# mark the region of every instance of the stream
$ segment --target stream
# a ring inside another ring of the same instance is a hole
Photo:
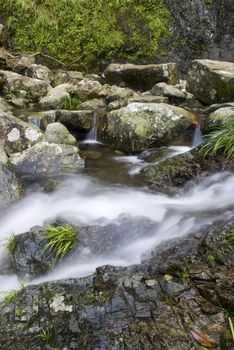
[[[27,192],[25,197],[13,205],[0,216],[0,238],[3,244],[11,234],[18,234],[28,231],[31,227],[51,222],[58,218],[76,225],[99,225],[104,226],[110,223],[121,224],[124,220],[128,220],[128,227],[124,235],[124,240],[120,237],[117,245],[106,254],[93,254],[87,248],[83,250],[75,263],[62,263],[51,273],[29,283],[32,284],[72,277],[79,277],[91,274],[99,266],[108,264],[118,266],[127,266],[139,263],[148,256],[155,247],[165,240],[183,236],[200,230],[216,221],[233,216],[234,198],[234,175],[229,173],[220,173],[206,178],[187,192],[182,191],[174,196],[170,196],[160,193],[152,193],[144,185],[138,171],[147,164],[135,156],[127,156],[113,151],[101,144],[91,140],[91,142],[84,142],[79,145],[87,157],[87,167],[84,173],[52,179],[57,183],[56,191],[46,194],[43,187],[48,179],[25,179]],[[0,291],[20,288],[20,283],[15,275],[2,276],[0,278]],[[170,157],[187,151],[189,147],[172,147]],[[147,232],[135,223],[147,220],[150,228]]]

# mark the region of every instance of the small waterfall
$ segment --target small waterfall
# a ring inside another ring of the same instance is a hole
[[[86,137],[86,142],[89,141],[97,141],[97,115],[98,114],[94,113],[92,125],[92,127],[88,133]]]
[[[202,140],[202,134],[201,132],[200,125],[198,124],[195,130],[192,143],[192,147],[195,147],[201,144]]]

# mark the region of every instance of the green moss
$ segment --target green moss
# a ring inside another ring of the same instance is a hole
[[[152,55],[157,51],[159,39],[168,34],[168,26],[171,16],[163,0],[91,0],[47,0],[43,1],[35,0],[0,0],[0,16],[6,19],[6,24],[12,34],[14,49],[19,52],[28,53],[34,53],[38,52],[50,55],[57,59],[70,65],[75,64],[88,69],[91,65],[96,64],[102,59],[120,58],[131,60]]]

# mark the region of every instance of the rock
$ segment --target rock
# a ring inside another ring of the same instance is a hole
[[[108,103],[116,101],[123,101],[127,103],[130,98],[133,98],[137,96],[135,92],[132,90],[127,88],[119,87],[114,85],[112,86],[104,85],[104,87],[102,91],[101,89],[100,95],[104,95],[106,100]]]
[[[230,162],[221,156],[208,155],[204,158],[201,146],[184,153],[163,159],[156,163],[152,163],[141,170],[141,174],[143,177],[145,182],[153,189],[159,192],[168,193],[175,193],[181,188],[188,189],[195,183],[200,181],[202,175],[206,176],[221,171],[234,171],[234,163],[231,159]]]
[[[66,126],[66,127],[71,128],[75,130],[87,130],[92,128],[95,115],[96,112],[93,110],[78,110],[74,111],[62,110],[57,110],[56,113],[57,120]]]
[[[167,97],[163,96],[156,96],[149,94],[143,94],[136,96],[136,95],[128,100],[129,103],[133,102],[146,103],[168,103],[169,101],[169,99]]]
[[[10,156],[10,161],[15,167],[17,172],[21,174],[36,175],[43,175],[53,174],[55,175],[65,173],[75,173],[80,171],[84,169],[84,161],[80,155],[79,150],[76,146],[67,145],[59,144],[61,145],[45,142],[40,142],[32,147],[20,153],[15,153]]]
[[[66,83],[68,84],[62,84],[50,89],[47,95],[41,99],[40,100],[39,105],[43,108],[52,108],[50,109],[62,108],[64,99],[68,98],[69,100],[70,96],[70,93],[72,93],[76,91],[76,87],[74,85],[70,84]]]
[[[52,83],[53,86],[55,87],[59,85],[68,83],[71,84],[75,85],[84,78],[83,73],[78,71],[71,71],[58,70],[54,71],[54,79]]]
[[[127,346],[128,350],[161,350],[163,342],[163,350],[179,350],[188,348],[196,350],[200,347],[199,343],[191,333],[195,328],[197,333],[216,344],[218,350],[227,346],[222,335],[229,326],[225,321],[225,309],[233,310],[232,276],[233,272],[233,246],[230,242],[230,234],[234,229],[234,223],[231,221],[226,224],[215,225],[201,232],[200,236],[194,234],[162,244],[156,248],[151,258],[137,266],[124,267],[103,266],[97,269],[93,276],[65,280],[24,287],[9,301],[3,302],[0,312],[2,327],[0,334],[1,345],[11,350],[15,350],[15,344],[20,347],[44,349],[45,345],[54,348],[119,350]],[[213,254],[214,258],[213,266],[207,259],[208,254]],[[43,330],[48,334],[46,341],[42,338]],[[20,326],[26,322],[31,325],[25,329]],[[198,263],[200,268],[199,274],[194,272]],[[164,279],[165,274],[170,275],[170,279]]]
[[[145,217],[132,217],[130,216],[119,220],[118,224],[113,222],[105,225],[83,225],[79,227],[73,226],[76,236],[73,248],[64,256],[59,261],[56,257],[56,249],[46,249],[48,242],[45,236],[47,230],[47,226],[40,227],[38,226],[34,227],[28,232],[17,235],[13,250],[11,252],[16,273],[20,279],[25,281],[34,279],[52,271],[59,262],[72,263],[80,258],[89,260],[91,255],[96,255],[100,254],[104,257],[111,253],[121,245],[127,244],[130,240],[145,236],[152,234],[153,229],[156,227],[156,223]],[[61,219],[54,223],[53,226],[64,226],[66,223]],[[133,231],[132,236],[129,238],[129,228]]]
[[[141,153],[138,155],[138,159],[140,159],[150,163],[155,161],[159,161],[171,154],[173,153],[173,150],[169,149],[171,148],[164,147],[160,147],[162,148],[153,148],[145,150]]]
[[[148,90],[152,88],[156,84],[160,82],[166,82],[170,84],[176,84],[178,80],[178,74],[176,65],[173,63],[169,63],[165,64],[160,64],[156,65],[152,64],[148,65],[121,64],[110,64],[106,69],[104,74],[108,83],[115,84],[119,85],[119,84],[123,83],[127,86],[136,89],[144,90]]]
[[[154,86],[153,87],[151,90],[152,95],[156,95],[168,97],[170,100],[175,101],[180,101],[186,99],[186,94],[176,87],[175,86],[164,83],[159,83]]]
[[[105,103],[104,99],[100,99],[94,98],[96,99],[89,100],[84,102],[80,104],[79,109],[84,110],[105,110],[106,106],[106,101]]]
[[[101,97],[100,94],[100,92],[103,88],[103,86],[97,81],[92,80],[85,78],[84,79],[80,81],[77,85],[77,95],[83,100],[87,100]]]
[[[206,104],[222,103],[232,101],[234,96],[234,63],[230,62],[219,61],[205,60],[194,60],[191,65],[188,73],[188,77],[187,90],[194,94],[196,97]]]
[[[9,58],[8,57],[7,64],[7,69],[13,71],[22,75],[25,75],[26,70],[32,65],[35,64],[35,57],[32,55],[21,55]]]
[[[162,146],[171,144],[180,144],[186,142],[191,142],[192,137],[190,132],[194,130],[193,123],[196,123],[196,119],[195,115],[178,107],[160,103],[130,103],[128,106],[111,112],[102,118],[100,118],[98,131],[100,140],[114,148],[128,152],[138,152],[153,146]]]
[[[25,75],[30,77],[36,79],[42,80],[50,84],[53,80],[54,79],[54,75],[52,71],[47,67],[42,65],[33,64],[29,66],[28,66],[25,72]]]
[[[15,236],[15,246],[11,253],[13,258],[13,264],[15,272],[21,281],[28,281],[34,279],[43,275],[53,270],[56,264],[55,258],[49,249],[45,249],[48,242],[45,237],[46,229],[41,228],[36,226],[26,233]]]
[[[187,153],[170,158],[165,159],[158,163],[154,163],[142,169],[141,173],[149,186],[153,189],[160,192],[170,193],[174,193],[178,187],[182,187],[187,182],[191,180],[197,176],[200,172],[200,165],[194,157],[190,152],[185,152]]]
[[[27,77],[21,75],[13,72],[0,70],[0,74],[6,79],[6,83],[4,87],[4,95],[7,100],[11,101],[13,96],[19,97],[23,96],[27,103],[34,103],[38,102],[40,98],[46,95],[49,88],[49,85],[45,82],[41,80]]]
[[[48,124],[53,123],[56,121],[56,110],[48,110],[50,111],[36,112],[31,112],[25,116],[22,113],[20,117],[25,117],[28,123],[36,126],[43,130],[45,130]]]
[[[17,200],[21,197],[23,193],[23,189],[22,185],[12,169],[7,165],[0,162],[0,211],[1,211],[6,208],[12,203]]]
[[[23,121],[17,117],[13,116],[10,112],[6,112],[0,111],[0,140],[4,145],[5,151],[9,154],[16,152],[20,152],[32,146],[41,140],[43,136],[43,134],[39,128]]]
[[[4,145],[2,141],[0,141],[0,163],[5,164],[5,166],[8,162],[8,157],[4,149]]]
[[[64,125],[58,122],[54,122],[56,123],[49,123],[46,129],[44,138],[46,142],[59,144],[76,145],[77,143],[76,138],[70,133]]]
[[[206,127],[206,131],[208,129],[212,129],[226,123],[228,123],[230,122],[234,124],[234,106],[232,107],[222,107],[216,110],[208,116],[207,120],[205,121],[207,125]]]

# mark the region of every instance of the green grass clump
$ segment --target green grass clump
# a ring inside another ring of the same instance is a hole
[[[60,101],[60,108],[67,110],[73,110],[77,109],[77,107],[81,104],[81,100],[78,97],[69,95],[68,96],[64,96]]]
[[[210,139],[208,141],[201,149],[201,151],[203,154],[204,158],[208,155],[214,155],[218,154],[222,155],[227,159],[229,160],[234,158],[234,128],[233,124],[229,123],[230,124],[225,124],[215,130],[209,134]]]
[[[78,64],[80,68],[89,69],[99,63],[101,59],[117,58],[131,60],[139,58],[152,56],[157,50],[160,38],[169,34],[168,28],[172,20],[172,16],[163,0],[56,0],[0,0],[0,15],[5,21],[6,26],[11,31],[15,51],[23,53],[40,53],[51,56],[60,61],[69,65]]]
[[[16,236],[13,234],[12,233],[8,239],[7,238],[6,248],[8,251],[12,253],[16,247]]]
[[[76,233],[72,225],[67,224],[63,226],[59,226],[47,225],[45,236],[45,237],[48,242],[46,246],[45,245],[45,250],[49,249],[51,251],[54,253],[57,260],[61,260],[73,247],[75,243],[76,237]]]
[[[6,305],[12,301],[19,292],[19,290],[17,290],[11,289],[13,290],[7,290],[0,293],[4,295],[4,299],[0,302],[0,305]]]

